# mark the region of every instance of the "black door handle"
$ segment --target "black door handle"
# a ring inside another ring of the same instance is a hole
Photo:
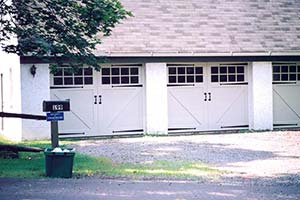
[[[102,104],[102,95],[99,95],[99,104]]]
[[[209,91],[208,95],[209,95],[208,101],[211,101],[211,93]]]
[[[97,104],[97,95],[94,95],[94,104]]]
[[[204,101],[207,101],[207,93],[204,93],[205,99],[204,97]]]

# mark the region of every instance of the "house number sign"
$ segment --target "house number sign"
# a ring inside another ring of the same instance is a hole
[[[43,101],[43,112],[59,112],[70,111],[70,101]]]

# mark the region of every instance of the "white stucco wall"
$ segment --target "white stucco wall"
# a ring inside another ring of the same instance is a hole
[[[146,121],[145,134],[168,134],[168,112],[167,107],[168,109],[167,92],[167,70],[166,63],[146,63],[145,67],[146,75],[146,84],[145,82],[146,90]]]
[[[0,91],[0,111],[14,113],[21,113],[21,108],[20,75],[20,57],[14,54],[9,54],[4,52],[0,50],[0,76],[4,80],[0,81],[0,90],[2,87],[2,92]],[[22,123],[21,119],[13,118],[0,118],[0,132],[4,137],[14,141],[21,141],[22,135],[21,129],[22,127]]]
[[[33,64],[23,64],[21,67],[21,77],[22,85],[21,89],[22,99],[22,113],[26,114],[45,115],[42,111],[42,102],[45,100],[50,100],[50,83],[49,68],[49,64],[35,64],[36,70],[36,75],[34,76],[30,73],[30,69]],[[22,133],[23,140],[49,139],[51,135],[50,134],[50,123],[45,121],[41,121],[24,119],[22,123],[22,127],[23,135]]]
[[[253,130],[273,130],[273,101],[272,78],[272,62],[253,62],[249,70],[249,128]]]

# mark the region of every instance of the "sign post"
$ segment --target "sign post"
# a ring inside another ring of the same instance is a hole
[[[52,148],[59,147],[58,136],[58,121],[51,121],[51,144]]]
[[[51,122],[51,142],[52,148],[58,147],[59,146],[58,135],[58,121],[60,121],[64,120],[64,111],[70,111],[70,101],[43,101],[43,112],[47,112],[47,116],[46,119]]]

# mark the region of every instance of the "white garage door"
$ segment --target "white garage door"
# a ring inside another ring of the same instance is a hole
[[[93,96],[95,92],[94,81],[94,73],[92,68],[79,69],[76,73],[72,73],[68,67],[58,69],[56,73],[51,76],[51,86],[50,94],[52,100],[63,100],[70,99],[71,111],[64,113],[65,117],[65,121],[59,121],[59,132],[61,136],[77,136],[94,135],[96,132],[97,126],[96,128],[97,113],[95,109]]]
[[[169,131],[199,131],[212,130],[239,129],[248,128],[248,86],[246,78],[246,64],[222,65],[223,64],[210,65],[206,64],[194,65],[178,64],[180,65],[168,65],[168,101],[169,105],[168,109],[169,115]]]
[[[300,127],[300,64],[293,63],[283,64],[273,64],[273,97],[274,119],[274,128],[299,127]]]
[[[69,137],[106,135],[127,134],[135,134],[143,132],[143,88],[142,69],[141,65],[114,65],[116,66],[103,67],[100,72],[94,71],[90,68],[81,69],[77,72],[73,73],[68,71],[68,68],[63,68],[52,76],[51,98],[54,100],[61,100],[70,99],[71,105],[71,111],[65,113],[65,120],[59,123],[59,128],[60,136],[65,136]]]
[[[101,79],[99,79],[100,83],[98,88],[98,92],[102,99],[101,106],[99,110],[99,118],[101,119],[101,123],[100,132],[103,134],[130,134],[143,133],[143,88],[142,69],[141,65],[114,65],[110,67],[103,67],[101,70]]]

